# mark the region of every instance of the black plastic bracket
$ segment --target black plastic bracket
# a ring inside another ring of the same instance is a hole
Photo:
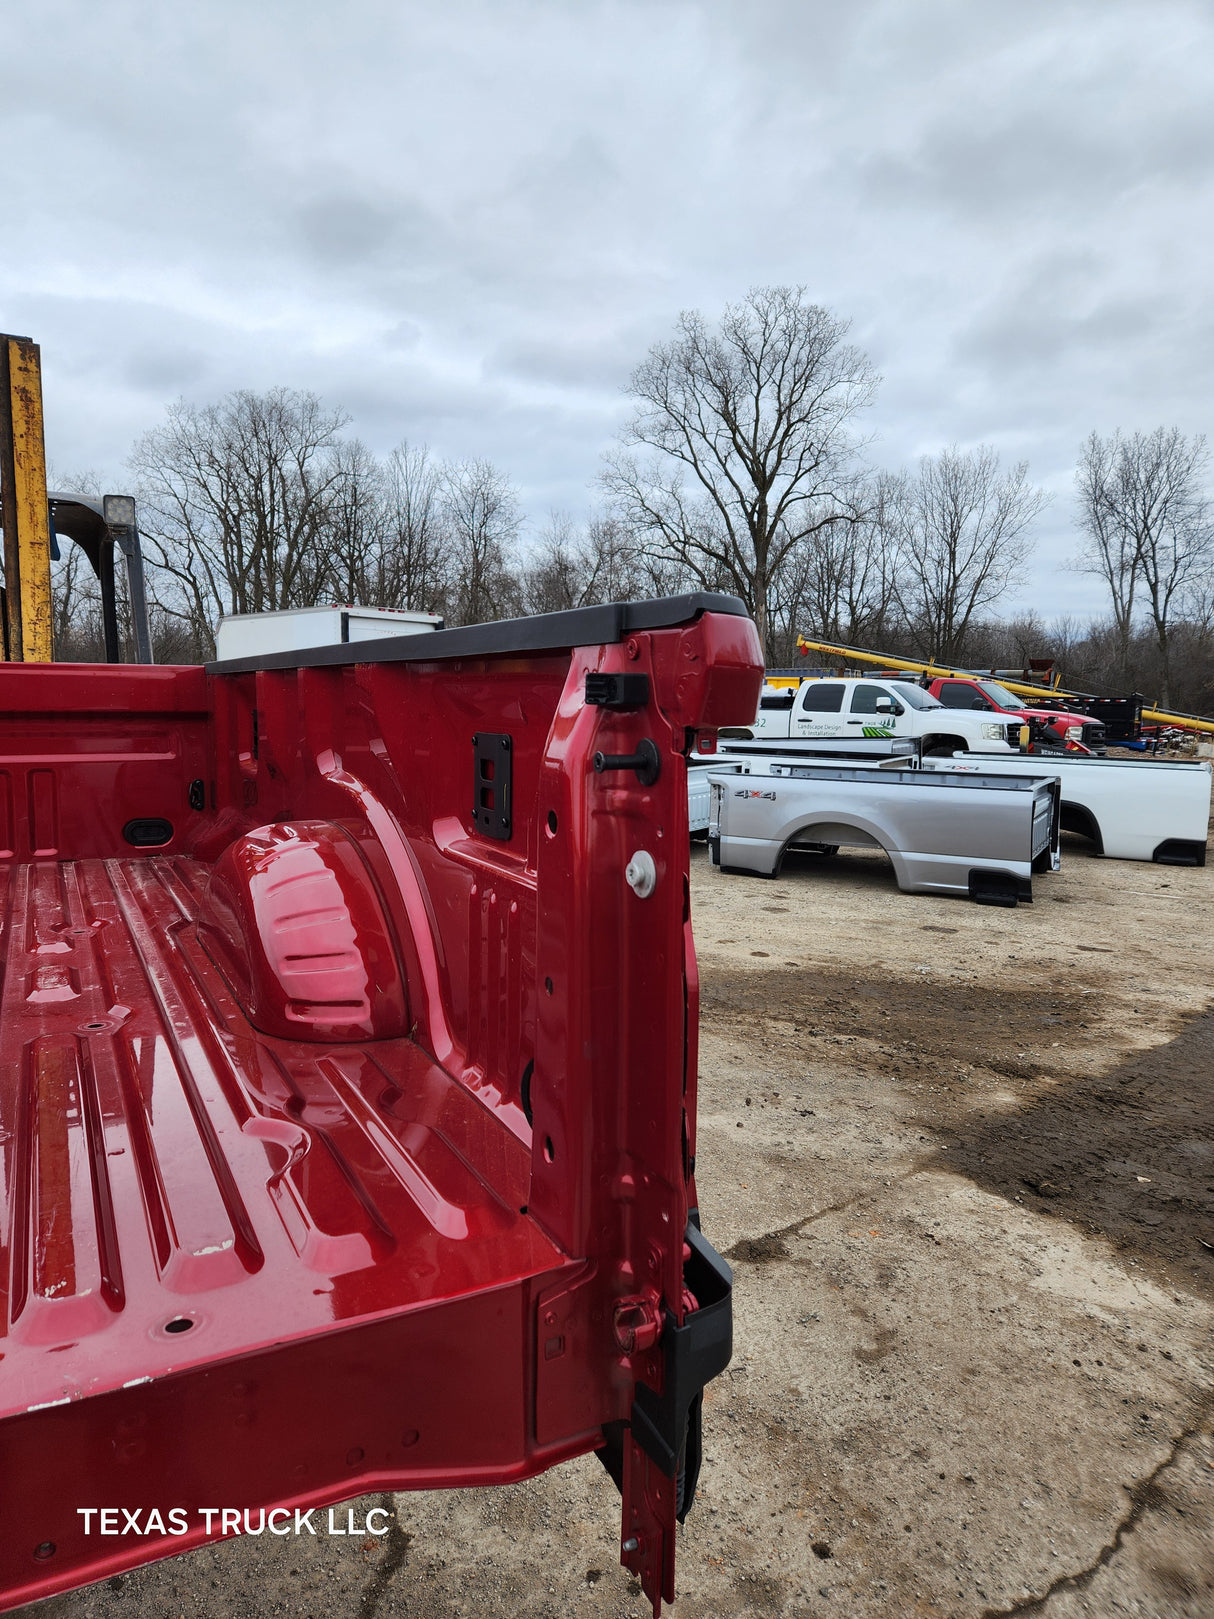
[[[126,842],[135,847],[162,847],[171,842],[174,835],[173,825],[167,819],[156,817],[130,819],[122,828],[122,834]]]
[[[698,1301],[701,1308],[686,1315],[680,1328],[668,1311],[659,1346],[663,1356],[663,1387],[660,1395],[642,1382],[636,1387],[630,1420],[634,1439],[666,1475],[678,1481],[678,1519],[683,1522],[692,1505],[701,1462],[701,1405],[704,1386],[728,1366],[732,1353],[732,1273],[729,1266],[689,1220],[684,1239],[691,1249],[684,1270],[686,1284]]]
[[[1180,839],[1166,839],[1155,848],[1152,857],[1153,862],[1166,865],[1204,867],[1206,863],[1206,843],[1197,841]]]
[[[1031,879],[1020,878],[1014,874],[975,868],[968,873],[968,893],[970,899],[980,904],[1009,908],[1015,908],[1018,903],[1032,903]]]
[[[639,709],[648,706],[650,695],[650,684],[648,675],[644,673],[611,673],[587,671],[585,679],[585,701],[588,706],[597,706],[619,710]]]
[[[600,751],[594,754],[593,762],[596,773],[619,770],[635,770],[640,785],[651,786],[660,778],[661,760],[656,744],[649,738],[642,738],[633,754],[627,755],[606,754]]]
[[[504,841],[512,837],[512,742],[509,734],[493,733],[475,733],[472,738],[474,749],[474,791],[473,820],[478,829],[487,836]]]

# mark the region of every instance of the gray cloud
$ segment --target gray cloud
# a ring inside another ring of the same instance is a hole
[[[1100,606],[1094,585],[1058,568],[1072,546],[1070,479],[1076,447],[1093,425],[1208,427],[1214,107],[1208,95],[1214,16],[1188,0],[1031,0],[1003,9],[957,0],[755,0],[744,8],[728,0],[352,0],[337,11],[308,0],[216,0],[188,11],[129,0],[104,7],[62,0],[6,17],[6,229],[0,241],[0,322],[43,343],[50,450],[57,463],[120,471],[131,443],[177,394],[208,400],[233,387],[308,386],[347,406],[358,434],[381,450],[407,435],[449,455],[491,456],[518,480],[537,525],[549,506],[587,507],[601,455],[627,408],[621,391],[634,364],[686,306],[713,311],[754,283],[793,280],[845,315],[886,378],[870,420],[873,459],[894,465],[953,442],[991,441],[1053,490],[1030,599],[1075,611]]]

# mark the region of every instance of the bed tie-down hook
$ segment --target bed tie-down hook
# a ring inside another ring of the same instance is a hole
[[[634,769],[639,783],[644,786],[651,786],[660,778],[661,760],[656,744],[649,738],[642,738],[634,753],[625,755],[604,753],[599,751],[594,754],[593,761],[595,772]]]

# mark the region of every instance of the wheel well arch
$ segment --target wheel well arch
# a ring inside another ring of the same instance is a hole
[[[953,733],[934,733],[923,737],[922,747],[924,754],[950,754],[954,752],[970,752],[968,741],[964,737]]]
[[[838,829],[863,834],[868,841],[864,843],[857,839],[856,845],[873,847],[882,852],[896,869],[895,856],[879,834],[879,829],[856,816],[843,814],[828,818],[818,815],[797,826],[787,834],[779,850],[772,875],[778,878],[787,854],[797,840],[809,842],[817,841],[832,845],[845,841],[829,835]],[[812,834],[819,827],[826,835],[816,840]]]
[[[1091,810],[1086,806],[1062,798],[1060,805],[1060,812],[1059,824],[1062,831],[1072,832],[1090,839],[1095,845],[1098,853],[1103,853],[1103,841],[1099,823]]]

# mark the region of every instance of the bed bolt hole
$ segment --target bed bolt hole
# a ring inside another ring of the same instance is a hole
[[[555,1150],[551,1137],[547,1136],[544,1138],[543,1151],[546,1162],[550,1164],[554,1162],[555,1158]]]
[[[164,1327],[164,1332],[175,1334],[186,1332],[192,1329],[194,1322],[188,1318],[178,1317],[167,1322]]]
[[[549,835],[555,835],[558,828],[558,819],[555,811],[550,810],[547,815],[547,826]]]
[[[545,977],[544,984],[545,991],[550,997],[553,993],[554,987],[552,977]]]
[[[55,1555],[57,1547],[55,1543],[47,1541],[39,1544],[34,1550],[34,1555],[37,1560],[47,1560]]]
[[[104,1029],[107,1025],[102,1021],[93,1021],[88,1023],[84,1027],[90,1031],[99,1031]]]

